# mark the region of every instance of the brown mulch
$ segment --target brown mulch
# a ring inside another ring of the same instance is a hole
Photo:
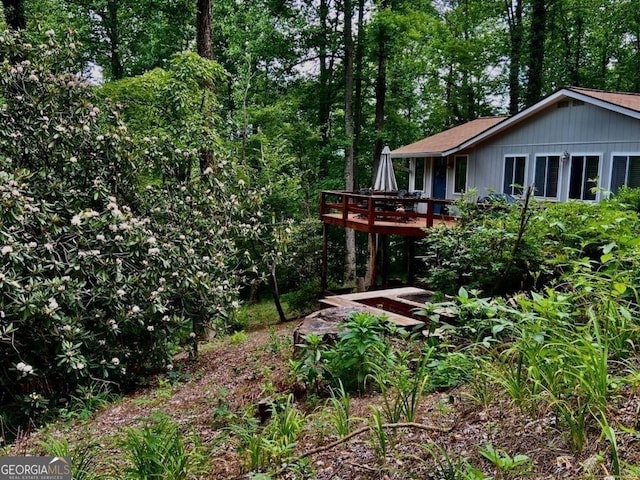
[[[366,432],[334,447],[307,457],[317,479],[445,479],[448,464],[461,467],[465,461],[489,475],[496,476],[495,467],[478,453],[480,448],[488,443],[512,456],[523,454],[533,459],[529,471],[502,478],[560,479],[605,478],[612,472],[611,449],[608,441],[600,436],[598,427],[593,425],[586,447],[579,453],[572,452],[551,411],[522,412],[504,395],[496,391],[488,407],[479,406],[468,387],[460,387],[450,391],[434,393],[422,399],[416,422],[435,428],[429,430],[408,427],[388,429],[389,448],[383,460],[376,454],[372,434]],[[273,332],[265,329],[249,333],[245,341],[234,344],[226,338],[216,340],[202,351],[197,361],[182,360],[176,363],[176,369],[189,374],[190,379],[183,383],[139,392],[122,399],[98,412],[88,421],[76,421],[47,428],[48,433],[67,440],[73,445],[96,441],[103,447],[100,455],[101,469],[107,472],[117,471],[123,462],[118,440],[125,428],[138,425],[153,414],[159,412],[169,415],[187,431],[196,433],[208,449],[211,470],[206,479],[239,479],[248,478],[232,434],[225,428],[225,412],[252,412],[258,401],[274,394],[288,392],[292,384],[289,374],[290,340],[296,322],[278,324]],[[637,429],[640,422],[640,397],[637,390],[627,387],[612,398],[610,420],[617,436],[618,450],[621,460],[633,465],[640,465],[640,435],[625,433],[624,428]],[[300,456],[337,439],[323,410],[321,399],[314,410],[309,401],[299,404],[307,416],[307,428],[296,444],[296,454]],[[368,425],[373,406],[382,406],[382,397],[370,394],[351,398],[351,416],[357,418],[353,430]],[[36,433],[18,440],[8,454],[43,453],[38,445],[43,433]],[[302,478],[283,471],[282,478]]]

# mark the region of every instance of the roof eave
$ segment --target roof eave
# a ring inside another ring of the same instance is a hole
[[[417,152],[413,153],[409,152],[405,152],[395,153],[392,150],[391,154],[391,158],[420,158],[439,157],[443,156],[443,152]]]

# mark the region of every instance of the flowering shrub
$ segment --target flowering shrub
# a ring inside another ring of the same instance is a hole
[[[200,176],[186,183],[140,188],[133,153],[141,150],[109,103],[98,104],[93,98],[93,88],[65,67],[65,59],[52,31],[45,46],[29,46],[7,33],[0,34],[0,57],[6,59],[0,66],[0,423],[11,425],[65,404],[70,395],[83,386],[99,381],[115,389],[133,386],[152,370],[172,368],[171,359],[177,345],[191,341],[211,325],[223,325],[230,310],[237,306],[238,290],[248,275],[258,271],[245,251],[237,246],[263,235],[261,190],[249,190],[232,162],[220,158]]]

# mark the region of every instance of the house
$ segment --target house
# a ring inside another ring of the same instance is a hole
[[[640,187],[640,94],[611,92],[574,87],[567,87],[559,90],[519,113],[509,117],[480,118],[391,151],[391,158],[409,158],[409,191],[422,191],[424,197],[455,199],[471,189],[476,189],[479,197],[495,192],[517,195],[521,193],[523,186],[534,185],[534,195],[540,199],[555,201],[579,200],[597,201],[624,185]]]
[[[449,225],[456,220],[450,217],[447,205],[471,190],[480,197],[496,192],[519,196],[525,186],[534,186],[534,196],[541,200],[554,201],[578,200],[595,202],[618,190],[621,186],[640,187],[640,94],[610,92],[567,86],[515,115],[480,118],[391,151],[391,158],[409,160],[409,185],[399,188],[419,193],[408,199],[382,192],[365,195],[360,192],[326,191],[321,193],[320,217],[323,223],[322,287],[326,290],[327,276],[328,227],[337,227],[367,234],[369,238],[369,258],[364,287],[375,289],[379,270],[383,285],[387,283],[389,256],[386,252],[389,235],[404,238],[408,255],[407,278],[410,283],[413,277],[414,241],[426,234],[426,229],[438,224]]]

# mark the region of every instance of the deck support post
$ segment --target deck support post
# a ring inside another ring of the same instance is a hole
[[[373,233],[369,233],[369,259],[367,267],[367,271],[365,285],[366,289],[376,288],[377,264],[377,245],[378,235]]]
[[[414,283],[416,270],[415,265],[415,237],[406,237],[406,241],[407,263],[407,281],[410,285]]]
[[[381,243],[380,247],[381,253],[381,267],[382,285],[387,289],[389,285],[389,235],[381,235]]]
[[[328,258],[328,223],[323,223],[322,233],[323,237],[322,251],[321,268],[321,293],[325,293],[328,289],[327,278],[328,264],[327,266]]]

